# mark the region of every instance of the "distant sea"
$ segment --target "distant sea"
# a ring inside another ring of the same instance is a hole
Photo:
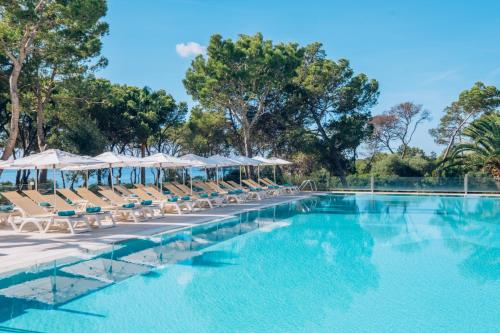
[[[133,183],[133,168],[122,168],[120,183]],[[10,182],[15,184],[16,174],[16,170],[4,170],[0,178],[0,182]],[[146,168],[145,174],[146,178],[146,183],[154,183],[157,169],[150,168]],[[193,177],[202,178],[206,178],[206,171],[203,169],[192,168]],[[58,187],[63,187],[63,182],[62,175],[60,171],[56,169],[56,181]],[[89,172],[89,184],[97,184],[97,172]],[[103,169],[102,183],[107,184],[108,178],[108,169]],[[80,177],[72,184],[76,187],[81,186],[84,182],[84,178]],[[68,187],[70,182],[69,177],[71,172],[64,172],[65,182],[66,187]],[[48,170],[47,179],[52,181],[53,177],[52,170]],[[182,178],[182,169],[177,169],[177,176],[180,181]],[[114,180],[116,181],[118,174],[118,169],[113,169]],[[28,177],[33,181],[35,173],[33,169]],[[135,179],[140,179],[140,172],[138,168],[136,168],[137,175]],[[230,172],[230,168],[225,168],[224,173],[226,174]],[[185,169],[187,179],[189,176],[189,169]],[[220,171],[220,175],[222,176],[222,172]]]

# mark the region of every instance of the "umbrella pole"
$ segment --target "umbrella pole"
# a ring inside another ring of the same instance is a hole
[[[216,182],[218,186],[219,184],[219,169],[220,168],[216,167],[216,179],[217,177]]]
[[[52,169],[53,177],[53,186],[54,194],[53,192],[54,196],[54,208],[55,212],[57,210],[56,207],[56,179],[55,166],[54,164]]]
[[[276,165],[273,165],[273,170],[274,182],[276,185]]]
[[[257,181],[258,179],[257,183],[260,184],[260,166],[257,166],[257,177],[258,175]]]
[[[182,171],[183,186],[184,184],[185,186],[185,169],[183,166]]]
[[[35,190],[38,191],[38,170],[35,166]]]
[[[86,177],[86,187],[88,190],[89,186],[89,170],[87,169],[85,173]]]
[[[193,190],[193,186],[192,171],[192,167],[190,167],[190,180],[191,178],[190,185],[190,193],[192,196]]]
[[[113,169],[110,163],[109,167],[111,180],[111,185],[112,191],[114,191],[114,187],[113,174]]]
[[[242,184],[242,169],[240,165],[239,167],[239,183],[241,187]]]

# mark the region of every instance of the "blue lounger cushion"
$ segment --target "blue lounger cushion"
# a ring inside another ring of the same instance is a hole
[[[76,212],[73,210],[67,210],[63,211],[59,211],[58,214],[57,212],[58,216],[64,217],[67,217],[76,215]]]
[[[97,207],[87,207],[86,210],[87,213],[99,213],[101,211],[101,207],[95,206]]]

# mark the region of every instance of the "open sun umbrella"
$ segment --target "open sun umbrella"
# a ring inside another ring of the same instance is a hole
[[[255,159],[244,156],[232,155],[230,155],[230,159],[240,162],[242,166],[255,166],[260,167],[258,166],[264,163]],[[240,187],[242,183],[241,169],[240,167]]]
[[[42,169],[52,169],[53,173],[54,191],[54,196],[56,196],[56,182],[55,169],[60,169],[82,165],[91,165],[100,163],[100,161],[95,159],[70,153],[56,149],[47,149],[49,150],[17,159],[6,165],[0,165],[0,168],[9,169],[33,169],[37,170]]]
[[[193,154],[188,154],[181,156],[180,159],[185,161],[190,164],[190,175],[191,181],[192,179],[192,167],[198,167],[206,169],[209,168],[215,168],[217,167],[217,163],[211,159],[200,156]],[[192,181],[190,182],[191,194],[192,192]]]
[[[237,166],[240,168],[240,177],[241,175],[241,165],[243,165],[243,163],[231,158],[217,154],[209,157],[211,160],[217,163],[217,185],[219,182],[219,177],[218,168]]]
[[[113,167],[134,167],[143,166],[144,162],[140,158],[132,156],[118,154],[113,152],[106,152],[101,154],[94,157],[95,159],[99,160],[99,162],[107,164],[109,168],[111,177],[111,182],[112,190],[114,190],[113,173]]]
[[[180,158],[172,156],[162,153],[158,153],[153,155],[145,157],[142,160],[146,166],[157,167],[161,169],[168,168],[179,168],[190,167],[192,164]],[[158,176],[158,187],[161,188],[160,179],[160,173]]]

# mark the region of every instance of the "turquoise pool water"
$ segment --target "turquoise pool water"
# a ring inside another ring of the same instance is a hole
[[[178,235],[121,244],[112,252],[87,262],[70,264],[43,272],[20,274],[0,282],[0,332],[332,332],[498,332],[500,325],[500,200],[493,198],[420,196],[332,195],[243,214],[230,221],[198,228]],[[48,280],[53,290],[47,289]]]

